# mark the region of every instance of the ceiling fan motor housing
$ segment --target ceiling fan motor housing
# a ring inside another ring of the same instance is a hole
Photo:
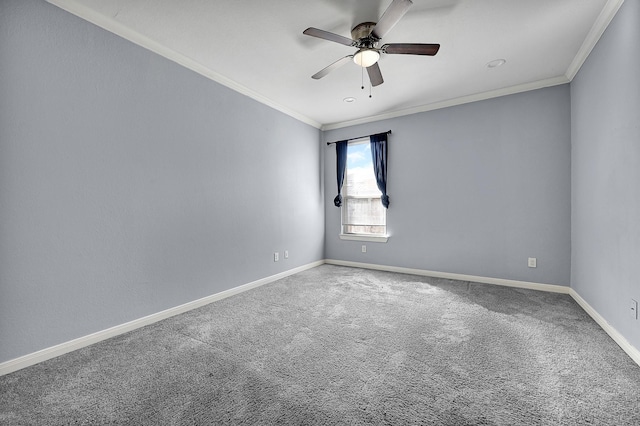
[[[362,48],[363,47],[370,48],[374,48],[379,39],[372,35],[372,32],[376,25],[376,22],[366,22],[356,25],[351,31],[352,39],[357,41],[356,47]]]

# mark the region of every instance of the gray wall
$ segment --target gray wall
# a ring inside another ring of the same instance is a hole
[[[325,148],[325,210],[326,230],[325,253],[326,258],[422,269],[443,272],[562,285],[570,284],[570,101],[568,84],[379,122],[323,132],[327,141],[392,130],[389,143],[388,192],[391,202],[387,219],[390,240],[386,243],[366,243],[339,240],[340,210],[332,205],[336,192],[334,147]],[[527,268],[527,257],[537,257],[537,269]],[[361,253],[361,244],[367,244],[367,253]]]
[[[323,258],[324,219],[320,138],[319,131],[211,81],[39,0],[0,1],[0,262],[0,362],[85,335]],[[290,251],[290,259],[273,263],[273,251]]]
[[[640,142],[640,55],[634,54],[640,35],[640,3],[627,1],[571,85],[545,89],[322,133],[323,141],[392,130],[389,153],[389,243],[367,243],[368,253],[360,253],[361,242],[338,240],[340,217],[332,202],[335,192],[335,150],[317,144],[321,132],[215,83],[41,1],[0,1],[0,362],[150,314],[295,267],[326,258],[571,286],[635,346],[640,348],[640,327],[628,319],[628,299],[640,299]],[[273,263],[272,252],[290,250],[290,259]],[[539,259],[537,269],[526,268],[527,256]]]
[[[630,319],[629,299],[633,298],[640,302],[640,56],[637,51],[640,40],[640,1],[630,0],[625,2],[608,28],[571,84],[572,114],[572,273],[571,286],[636,348],[640,348],[640,321]]]

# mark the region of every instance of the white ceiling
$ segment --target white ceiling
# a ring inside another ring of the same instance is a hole
[[[315,27],[349,37],[351,28],[361,22],[378,20],[392,0],[47,0],[62,8],[210,78],[316,127],[328,129],[570,82],[624,0],[415,0],[411,9],[383,39],[382,43],[438,43],[442,46],[436,56],[384,55],[379,62],[385,82],[374,88],[370,99],[367,75],[365,71],[365,90],[361,90],[362,69],[353,63],[348,63],[320,80],[312,80],[310,76],[340,58],[353,53],[355,48],[303,35],[306,27]],[[487,62],[500,58],[507,60],[505,65],[492,69],[486,67]],[[343,102],[346,97],[357,98],[353,103]]]

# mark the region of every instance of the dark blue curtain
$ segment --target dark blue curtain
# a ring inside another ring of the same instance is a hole
[[[384,207],[388,209],[389,203],[389,198],[386,191],[387,177],[387,133],[380,133],[382,134],[370,135],[370,143],[373,165],[377,185],[382,194],[381,201]]]
[[[347,153],[348,141],[344,141],[336,142],[336,150],[337,168],[336,166],[337,174],[337,185],[338,195],[334,198],[334,203],[336,207],[341,207],[342,203],[341,189],[343,185],[347,159]]]

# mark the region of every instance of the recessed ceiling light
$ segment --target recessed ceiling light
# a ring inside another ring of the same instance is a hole
[[[356,101],[356,98],[352,97],[347,97],[342,100],[347,103],[352,103]]]
[[[489,69],[493,69],[501,66],[505,64],[507,60],[503,59],[496,59],[486,64],[486,67]]]

